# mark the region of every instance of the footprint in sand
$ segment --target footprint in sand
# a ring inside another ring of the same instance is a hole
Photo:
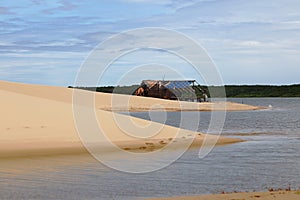
[[[153,146],[155,144],[151,142],[145,142],[145,145],[149,145]]]
[[[159,142],[159,143],[163,145],[166,144],[168,144],[162,140]]]

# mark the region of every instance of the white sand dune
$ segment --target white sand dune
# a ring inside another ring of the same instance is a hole
[[[50,155],[57,154],[85,153],[86,151],[82,144],[76,129],[73,117],[72,102],[72,89],[60,87],[47,86],[24,84],[0,81],[0,97],[1,101],[0,106],[1,111],[0,136],[0,158],[18,156]],[[158,134],[150,138],[142,139],[130,136],[120,129],[114,120],[113,113],[105,110],[113,110],[111,106],[112,96],[118,101],[116,104],[117,110],[145,110],[149,109],[155,104],[159,104],[167,110],[180,110],[178,102],[159,99],[138,97],[135,96],[130,99],[130,106],[124,106],[121,100],[129,97],[125,95],[115,95],[98,93],[94,95],[96,101],[95,108],[97,117],[102,119],[102,126],[108,138],[122,148],[131,151],[152,151],[162,147],[172,141],[177,133],[180,129],[170,126],[164,125]],[[180,135],[181,138],[195,137],[193,146],[201,146],[205,135],[186,130],[181,130]],[[257,107],[232,103],[228,103],[227,109],[232,110],[240,110],[244,109],[249,110],[258,109]],[[201,105],[197,103],[186,103],[185,108],[197,108],[200,110],[210,110],[215,106],[211,104]],[[135,123],[146,126],[150,123],[148,121],[114,113],[117,117],[126,120],[130,119]],[[220,137],[217,144],[223,144],[237,142],[242,140]],[[215,135],[207,137],[214,139]],[[92,92],[82,91],[90,94]],[[159,125],[157,122],[153,125]],[[179,147],[181,142],[178,142]]]
[[[221,103],[213,103],[207,102],[203,103],[183,102],[174,101],[155,98],[144,97],[115,94],[113,95],[105,93],[95,93],[95,100],[96,108],[109,111],[113,110],[118,111],[148,111],[154,105],[160,105],[163,109],[168,111],[197,110],[201,111],[224,110],[230,111],[251,110],[255,110],[262,109],[262,107],[236,103],[231,102]],[[0,90],[2,90],[41,98],[69,103],[73,102],[72,101],[72,97],[73,89],[65,88],[63,87],[45,86],[29,84],[16,83],[12,82],[0,81]],[[124,105],[124,102],[129,101],[129,105]]]

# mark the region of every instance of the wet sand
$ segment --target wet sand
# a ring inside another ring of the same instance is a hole
[[[282,190],[282,191],[262,192],[248,192],[238,193],[222,194],[218,194],[204,195],[198,196],[180,197],[160,198],[154,198],[150,200],[256,200],[254,199],[260,200],[258,199],[265,200],[272,200],[276,199],[281,200],[299,200],[300,198],[300,191],[288,191]]]

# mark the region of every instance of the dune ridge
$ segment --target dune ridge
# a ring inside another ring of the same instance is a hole
[[[147,111],[151,109],[171,111],[215,111],[219,110],[234,111],[250,110],[254,110],[265,109],[262,107],[249,105],[230,102],[214,102],[216,103],[208,102],[199,103],[189,102],[181,102],[148,97],[133,96],[117,94],[100,93],[96,93],[89,91],[82,91],[80,92],[87,93],[95,93],[95,102],[96,108],[103,110],[112,111]],[[72,95],[74,89],[54,86],[44,86],[32,84],[19,83],[3,81],[0,81],[0,90],[6,91],[13,92],[20,94],[52,100],[59,101],[67,103],[72,103]],[[157,104],[161,105],[163,109],[153,108],[152,106]],[[124,105],[124,102],[128,101],[129,98],[129,105]]]
[[[73,117],[72,102],[72,89],[60,87],[25,84],[15,83],[0,81],[0,97],[1,101],[0,106],[1,111],[0,138],[0,158],[41,155],[70,154],[87,153],[77,132]],[[203,143],[205,136],[210,140],[215,140],[217,136],[210,136],[200,133],[179,129],[175,127],[164,125],[159,133],[152,137],[143,139],[130,136],[120,129],[114,121],[113,115],[125,120],[129,119],[138,124],[145,126],[149,125],[149,121],[106,111],[104,108],[111,106],[110,102],[113,95],[109,94],[97,93],[95,96],[95,108],[98,119],[102,119],[102,124],[109,139],[123,150],[139,152],[156,150],[163,147],[171,142],[177,142],[179,149],[185,138],[195,138],[191,146],[198,147]],[[166,100],[139,97],[133,96],[130,105],[133,110],[138,107],[142,107],[147,110],[154,104],[161,104],[171,109],[179,109],[176,103]],[[243,141],[239,139],[219,137],[218,142],[219,145]],[[128,98],[128,95],[114,95],[121,106],[123,98]],[[179,131],[181,140],[174,141],[175,136]],[[200,106],[194,103],[187,103],[189,108],[192,105]],[[101,146],[101,141],[95,140],[94,142]],[[162,124],[152,122],[156,127]],[[91,92],[85,91],[81,92],[91,94]]]

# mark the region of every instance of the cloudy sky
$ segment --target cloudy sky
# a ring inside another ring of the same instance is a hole
[[[0,1],[0,75],[2,80],[52,85],[73,85],[81,65],[93,49],[101,42],[117,33],[131,29],[147,27],[159,27],[178,31],[193,39],[204,48],[217,66],[225,84],[289,84],[300,83],[300,0],[153,0],[88,0],[84,1],[74,0],[29,0],[7,1]],[[178,78],[174,73],[169,72],[162,67],[151,66],[151,57],[164,57],[165,52],[156,51],[152,52],[144,51],[130,55],[119,60],[105,75],[103,84],[115,84],[115,80],[132,67],[143,65],[143,70],[130,71],[133,78],[128,79],[128,83],[139,83],[141,79],[146,77],[171,79]],[[179,71],[185,71],[184,78],[198,78],[186,64],[178,62],[172,66],[172,62],[166,63],[162,62],[163,66],[168,65]]]

